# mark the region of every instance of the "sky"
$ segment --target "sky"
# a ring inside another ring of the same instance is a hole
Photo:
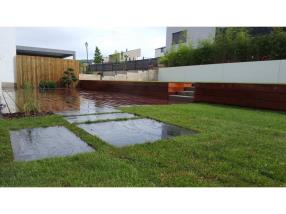
[[[95,47],[98,46],[104,57],[115,52],[116,49],[117,52],[141,48],[141,56],[147,58],[155,57],[155,48],[165,46],[166,28],[164,27],[111,27],[113,28],[93,27],[86,28],[80,27],[18,27],[16,30],[16,44],[19,45],[47,48],[51,48],[76,51],[77,59],[86,59],[86,54],[85,43],[87,40],[88,44],[89,59],[93,57]]]

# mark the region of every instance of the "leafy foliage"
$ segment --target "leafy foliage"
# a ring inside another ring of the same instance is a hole
[[[55,89],[56,87],[56,82],[52,81],[45,80],[41,80],[39,84],[39,88],[42,89]]]
[[[160,58],[160,63],[166,66],[179,66],[190,65],[211,64],[216,63],[239,62],[263,60],[267,60],[286,59],[286,32],[281,28],[273,28],[272,32],[266,35],[262,35],[254,37],[250,36],[247,28],[227,28],[227,29],[217,34],[214,40],[209,39],[200,41],[197,47],[195,49],[192,44],[180,44],[178,48],[171,48],[166,54],[166,55]]]
[[[114,53],[115,54],[110,55],[109,57],[110,59],[109,60],[114,63],[120,62],[121,54],[122,53],[118,53],[116,50]]]
[[[94,63],[102,63],[103,61],[103,57],[101,53],[99,48],[96,46],[94,54]]]
[[[35,90],[34,92],[32,85],[28,82],[25,82],[23,88],[23,98],[24,102],[23,107],[23,111],[24,111],[26,115],[31,115],[33,113],[39,112],[39,107],[40,107],[38,102],[37,99],[36,95],[34,94]]]
[[[78,80],[74,73],[74,69],[70,68],[68,68],[68,69],[64,71],[64,75],[61,79],[61,83],[63,87],[71,88],[70,87],[72,86],[73,82],[76,82]]]

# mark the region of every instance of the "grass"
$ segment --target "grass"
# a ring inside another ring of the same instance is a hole
[[[62,117],[57,115],[34,118],[24,118],[12,120],[0,120],[0,186],[286,186],[286,114],[279,112],[263,111],[244,108],[202,104],[182,104],[178,105],[136,106],[123,108],[123,111],[151,118],[198,131],[198,134],[191,136],[182,136],[149,144],[136,145],[122,148],[115,148],[88,134],[74,125],[66,122]],[[54,126],[63,125],[72,131],[87,143],[95,148],[97,152],[77,155],[70,157],[56,158],[27,162],[14,162],[9,137],[9,130],[13,129]]]

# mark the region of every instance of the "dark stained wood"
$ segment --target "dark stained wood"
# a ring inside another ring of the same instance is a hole
[[[111,92],[115,92],[131,94],[139,96],[150,97],[156,99],[168,99],[168,83],[166,82],[150,82],[128,81],[108,81],[86,80],[80,80],[78,86],[79,88],[87,90],[102,91]]]
[[[204,102],[220,104],[226,104],[258,108],[277,110],[286,110],[286,85],[268,84],[247,84],[213,83],[195,83],[195,91],[194,102]]]

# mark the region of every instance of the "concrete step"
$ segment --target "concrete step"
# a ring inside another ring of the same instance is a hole
[[[185,86],[184,91],[195,91],[195,87],[186,87]]]
[[[181,91],[176,93],[179,95],[188,96],[193,96],[194,95],[194,91]]]
[[[188,102],[192,102],[193,100],[193,96],[176,95],[169,95],[169,100],[175,101]]]

